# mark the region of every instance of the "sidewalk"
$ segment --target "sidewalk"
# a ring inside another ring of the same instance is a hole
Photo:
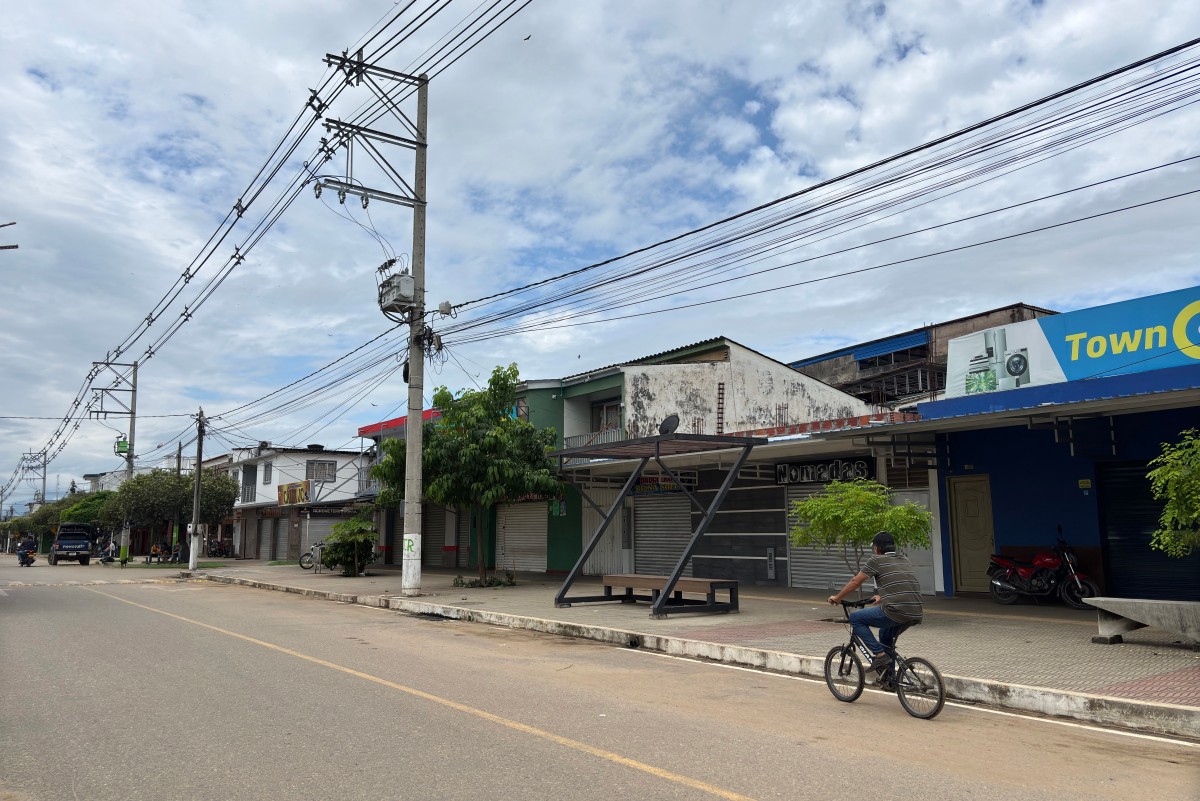
[[[925,623],[906,632],[900,641],[903,653],[928,657],[943,674],[950,698],[1006,709],[1066,717],[1129,729],[1200,739],[1200,651],[1167,631],[1149,628],[1129,633],[1122,645],[1098,645],[1089,640],[1097,631],[1095,612],[1073,610],[1060,604],[1000,606],[987,599],[927,598]],[[828,593],[772,587],[741,587],[739,613],[726,615],[681,614],[658,620],[649,618],[649,604],[592,603],[556,609],[553,600],[563,578],[541,574],[520,574],[517,586],[482,589],[455,588],[451,583],[459,571],[427,568],[422,574],[422,596],[402,597],[400,571],[373,565],[369,576],[346,578],[335,572],[314,573],[295,566],[269,566],[264,562],[240,561],[223,568],[198,571],[196,576],[212,581],[294,592],[328,599],[611,642],[664,652],[821,678],[824,653],[847,637],[839,611],[825,602]],[[571,589],[572,596],[601,592],[598,579],[581,578]]]

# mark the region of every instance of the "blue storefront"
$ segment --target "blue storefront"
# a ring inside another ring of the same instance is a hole
[[[950,342],[946,399],[917,405],[922,420],[905,428],[933,436],[942,516],[943,578],[947,594],[987,592],[986,566],[992,551],[1026,558],[1053,545],[1059,528],[1106,595],[1200,601],[1200,553],[1177,560],[1149,547],[1162,507],[1150,492],[1147,463],[1161,453],[1162,443],[1179,441],[1182,431],[1200,427],[1200,287],[979,331]]]

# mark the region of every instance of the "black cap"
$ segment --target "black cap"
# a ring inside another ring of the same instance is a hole
[[[895,551],[895,544],[894,539],[890,532],[886,531],[879,531],[874,537],[872,541],[873,547],[877,548],[884,553]]]

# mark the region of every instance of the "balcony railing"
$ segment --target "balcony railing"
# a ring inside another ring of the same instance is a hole
[[[623,427],[615,427],[601,431],[564,437],[564,448],[599,445],[622,441],[628,438]]]
[[[253,484],[246,484],[241,487],[240,502],[246,504],[253,503],[257,500],[256,495],[257,487]]]
[[[360,496],[372,496],[378,494],[382,488],[381,482],[370,475],[371,466],[359,468],[358,479],[358,490],[357,494]]]

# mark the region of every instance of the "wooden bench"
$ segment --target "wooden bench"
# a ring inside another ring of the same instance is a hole
[[[672,590],[672,595],[663,607],[671,607],[671,611],[722,612],[738,612],[738,580],[680,577]],[[657,602],[670,576],[639,574],[616,574],[603,576],[604,599],[619,600],[623,603],[633,603],[641,601]],[[716,594],[720,590],[728,593],[727,601],[718,601]],[[705,595],[705,600],[684,597],[684,593]],[[648,590],[650,594],[638,594],[636,590]],[[621,595],[614,594],[614,590],[625,590]]]
[[[1097,608],[1098,636],[1091,638],[1094,643],[1113,644],[1122,642],[1124,633],[1144,627],[1151,626],[1181,634],[1184,639],[1194,644],[1200,644],[1200,602],[1099,597],[1083,598],[1086,603]]]

